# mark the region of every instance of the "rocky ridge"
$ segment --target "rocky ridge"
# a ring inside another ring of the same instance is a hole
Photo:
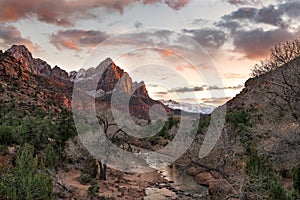
[[[50,84],[59,85],[70,92],[63,94],[51,95],[54,96],[64,95],[64,99],[69,101],[67,108],[71,110],[71,91],[75,81],[84,80],[85,87],[85,91],[96,97],[102,97],[102,101],[109,101],[112,93],[117,87],[127,95],[132,96],[130,104],[130,111],[133,116],[140,118],[147,119],[149,114],[149,108],[155,104],[163,104],[150,98],[144,82],[136,83],[138,82],[133,82],[129,74],[119,67],[109,58],[100,63],[96,68],[82,69],[78,71],[73,71],[69,73],[57,66],[52,68],[47,62],[39,58],[34,58],[29,50],[23,45],[14,45],[5,52],[0,51],[0,76],[9,77],[20,80],[27,81],[31,81],[34,79],[41,79],[37,77],[42,77],[50,80]],[[93,88],[93,81],[98,80],[97,89]],[[164,106],[169,112],[171,109]],[[42,93],[46,95],[47,91]],[[44,87],[43,83],[40,87]]]

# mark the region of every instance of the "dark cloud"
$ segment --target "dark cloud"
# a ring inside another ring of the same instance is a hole
[[[15,21],[19,20],[23,18],[30,18],[34,17],[43,22],[65,26],[73,25],[75,19],[82,18],[95,18],[96,16],[90,12],[92,10],[96,8],[105,8],[110,10],[114,10],[118,11],[122,14],[125,7],[132,5],[135,3],[152,4],[162,2],[162,0],[83,0],[85,1],[79,0],[21,0],[0,0],[0,21],[5,22],[11,21]],[[178,10],[187,4],[190,0],[174,0],[176,1],[165,0],[165,3],[174,10]]]
[[[224,45],[224,44],[226,41],[226,35],[223,31],[215,29],[192,29],[194,30],[182,29],[183,33],[185,33],[189,35],[196,41],[201,45],[207,48],[217,49]]]
[[[226,90],[230,89],[232,90],[236,90],[240,89],[244,87],[243,85],[231,86],[222,87],[216,86],[208,86],[204,85],[202,86],[189,87],[175,88],[168,91],[171,92],[176,92],[180,93],[195,92],[203,91],[216,90]]]
[[[231,97],[225,97],[223,98],[203,98],[201,99],[203,103],[208,104],[216,104],[220,105],[226,103],[229,99],[230,101]]]
[[[285,11],[275,8],[275,6],[273,5],[269,5],[268,7],[264,7],[259,10],[258,11],[256,16],[255,19],[256,22],[263,23],[276,26],[282,28],[288,27],[287,21],[286,23],[283,19],[283,18]],[[300,11],[299,9],[298,12]]]
[[[194,19],[192,22],[193,25],[204,25],[208,23],[209,21],[210,20],[199,18],[198,19]]]
[[[50,37],[50,40],[53,45],[60,50],[65,48],[68,49],[77,50],[81,50],[84,48],[92,48],[96,46],[107,38],[109,36],[105,33],[100,31],[90,30],[83,30],[73,29],[71,30],[60,31],[56,34],[52,34]]]
[[[171,90],[168,91],[170,92],[176,92],[181,93],[192,92],[203,91],[204,89],[203,87],[195,86],[197,87],[190,88],[186,87],[180,88],[175,88]]]
[[[224,20],[223,23],[227,24],[236,20],[239,22],[243,22],[246,20],[257,23],[261,23],[270,25],[282,28],[284,28],[288,27],[288,26],[287,22],[283,19],[285,11],[282,10],[277,8],[273,5],[269,5],[268,7],[263,7],[260,9],[255,8],[251,7],[242,7],[228,15],[223,16],[222,19]]]
[[[278,9],[285,13],[288,16],[292,18],[299,18],[300,16],[300,1],[288,1],[288,2],[280,4],[279,3]]]
[[[5,50],[14,44],[18,44],[27,46],[31,51],[35,51],[39,49],[38,45],[32,43],[30,39],[28,38],[24,38],[22,37],[20,32],[16,27],[7,25],[8,26],[0,24],[0,44]]]
[[[237,29],[241,27],[240,23],[239,23],[235,21],[227,21],[224,20],[220,21],[214,24],[219,27],[228,29],[231,33],[234,33]]]
[[[266,31],[262,29],[254,29],[256,30],[246,31],[244,30],[240,31],[236,31],[233,36],[233,43],[235,47],[235,51],[240,53],[245,54],[245,57],[251,59],[260,59],[264,58],[268,56],[269,52],[268,50],[272,48],[275,44],[289,40],[292,40],[294,37],[294,35],[288,31],[283,29],[279,29],[271,30]]]
[[[228,86],[224,87],[214,86],[209,86],[205,89],[208,90],[226,90],[231,89],[232,90],[236,90],[240,89],[244,87],[243,85],[239,85],[235,86]]]
[[[137,21],[138,22],[135,22],[134,26],[135,28],[139,28],[143,27],[143,24],[142,23]]]
[[[238,6],[245,5],[257,5],[262,3],[262,1],[260,0],[224,0],[230,4]]]
[[[159,96],[160,95],[167,95],[169,93],[167,92],[154,92],[155,94]]]
[[[222,18],[226,20],[226,21],[236,19],[249,19],[254,18],[257,13],[258,9],[251,7],[242,7],[237,10],[232,12],[231,14],[227,15],[226,15]]]
[[[227,15],[223,16],[221,20],[214,25],[225,28],[230,32],[228,36],[233,42],[235,52],[244,54],[247,59],[263,59],[269,56],[269,50],[275,45],[282,42],[296,38],[298,33],[291,31],[289,25],[291,21],[299,19],[300,15],[300,1],[277,1],[278,4],[274,5],[264,6],[260,8],[246,7],[239,8]],[[273,26],[273,29],[261,28],[250,28],[257,26],[257,24],[265,25],[265,24]]]

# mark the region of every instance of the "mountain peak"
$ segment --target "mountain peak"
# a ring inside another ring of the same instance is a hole
[[[23,65],[24,69],[32,73],[36,73],[35,74],[39,73],[39,69],[38,66],[35,65],[34,60],[31,53],[26,46],[22,45],[14,45],[5,52],[9,53],[12,56]]]

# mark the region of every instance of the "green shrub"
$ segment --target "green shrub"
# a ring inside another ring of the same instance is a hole
[[[88,174],[92,177],[90,178],[96,178],[98,171],[98,166],[96,161],[97,160],[93,158],[89,158],[85,163],[83,171],[83,173]]]
[[[293,169],[293,186],[296,192],[300,194],[300,167],[297,167]]]
[[[208,126],[209,128],[211,118],[209,117],[211,116],[205,116],[207,117],[200,118],[199,122],[198,127],[197,133],[203,133]]]
[[[97,197],[99,193],[99,189],[100,189],[98,185],[96,184],[91,185],[88,189],[88,197],[92,198]]]
[[[85,185],[91,182],[92,178],[91,178],[90,174],[83,173],[80,177],[80,183],[84,185]]]
[[[55,149],[49,144],[48,144],[46,149],[45,152],[45,164],[47,168],[52,169],[56,169],[58,167],[59,161],[59,157]]]
[[[288,197],[285,190],[284,189],[282,185],[281,181],[276,178],[272,178],[274,179],[271,181],[269,192],[269,196],[268,199],[271,200],[287,200],[288,198]]]
[[[258,156],[257,152],[253,152],[249,159],[246,163],[246,171],[249,176],[255,178],[257,177],[268,176],[271,172],[269,168],[266,164],[264,160]]]
[[[246,111],[242,110],[236,110],[238,111],[233,111],[226,114],[226,121],[229,122],[233,123],[236,126],[238,126],[238,124],[242,124],[249,125],[249,116]]]
[[[15,142],[14,137],[15,131],[13,127],[7,125],[4,125],[0,126],[0,144],[9,145],[14,143]]]

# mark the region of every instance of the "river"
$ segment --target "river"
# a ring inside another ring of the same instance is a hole
[[[142,199],[147,200],[161,200],[168,199],[199,200],[206,200],[210,199],[208,193],[208,188],[200,185],[196,183],[192,176],[190,176],[184,173],[183,174],[179,173],[178,167],[174,163],[172,166],[168,166],[160,169],[159,173],[169,182],[167,183],[158,183],[150,187],[146,188],[146,196]]]

